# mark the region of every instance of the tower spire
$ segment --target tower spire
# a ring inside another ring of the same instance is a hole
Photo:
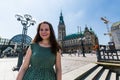
[[[62,13],[62,9],[60,15],[59,20],[59,24],[64,24],[63,16]]]
[[[58,41],[63,41],[65,36],[66,36],[66,27],[64,23],[62,12],[61,10],[60,14],[58,27]]]

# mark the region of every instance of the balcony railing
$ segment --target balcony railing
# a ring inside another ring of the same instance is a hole
[[[117,49],[113,50],[99,50],[97,53],[97,57],[99,63],[99,61],[110,62],[116,62],[120,63],[120,49]]]

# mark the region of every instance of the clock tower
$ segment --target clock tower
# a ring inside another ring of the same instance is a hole
[[[63,40],[66,35],[66,28],[63,18],[62,11],[60,14],[58,27],[58,41],[61,45],[63,41]]]

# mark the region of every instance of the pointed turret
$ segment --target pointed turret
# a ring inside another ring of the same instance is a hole
[[[66,35],[66,28],[63,18],[62,11],[61,11],[59,19],[58,32],[58,41],[63,41],[63,40]]]
[[[63,14],[62,16],[62,11],[61,11],[59,19],[59,24],[63,24],[64,26]]]

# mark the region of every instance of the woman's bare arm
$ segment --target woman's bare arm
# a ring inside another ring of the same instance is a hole
[[[26,71],[29,66],[30,59],[32,52],[30,47],[29,47],[26,53],[23,64],[21,66],[17,76],[16,80],[22,80],[23,77]]]
[[[62,80],[62,75],[61,62],[61,51],[59,51],[58,53],[57,51],[56,60],[55,68],[56,70],[57,80]]]

